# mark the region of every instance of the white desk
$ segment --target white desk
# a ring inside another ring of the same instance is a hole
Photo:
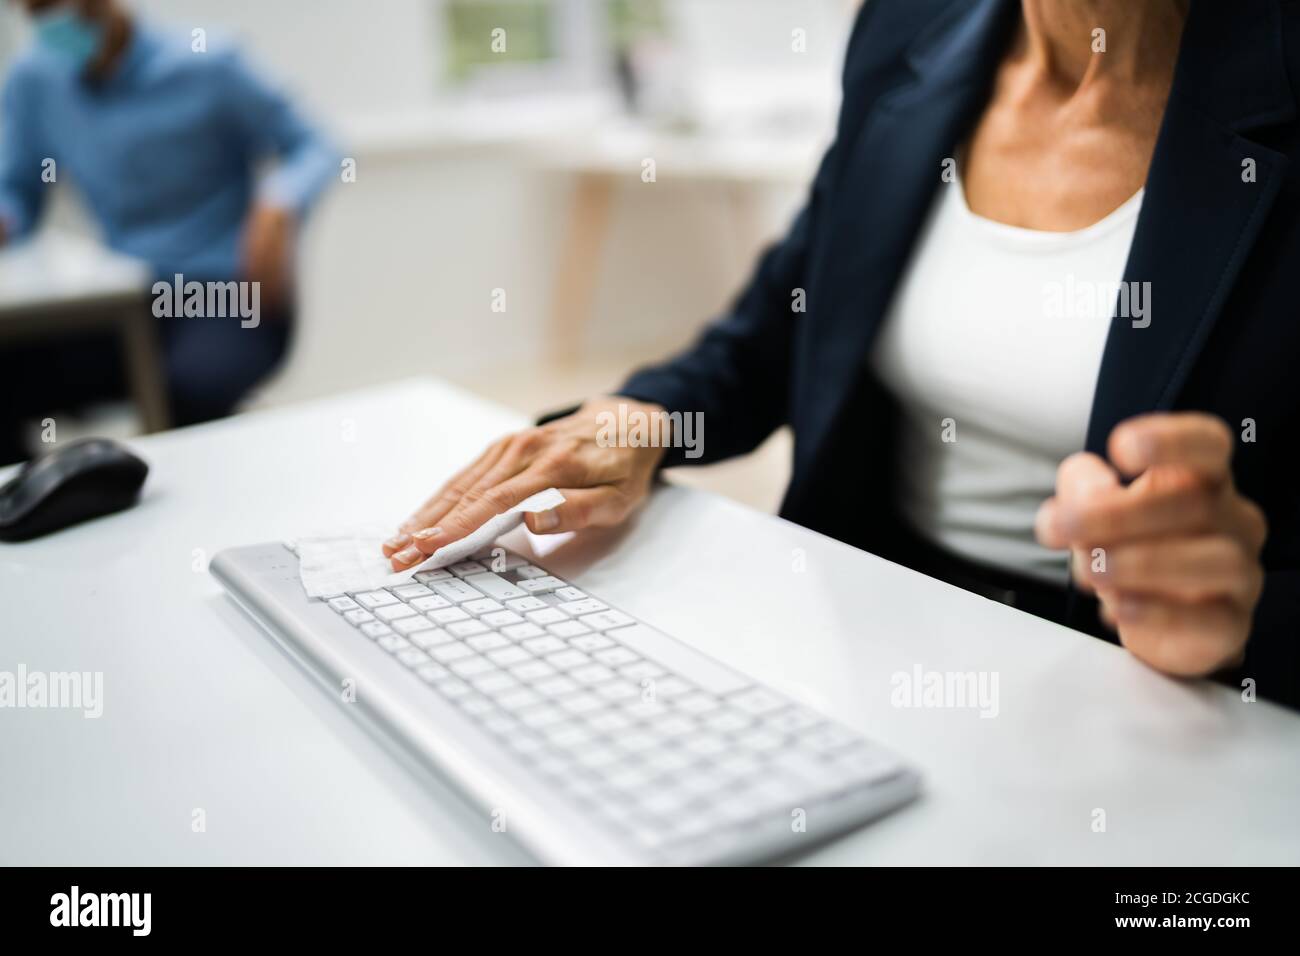
[[[516,416],[441,385],[420,381],[144,438],[135,444],[154,468],[138,508],[25,545],[0,546],[0,670],[103,671],[105,711],[97,721],[72,711],[0,710],[0,862],[34,864],[298,863],[311,864],[519,862],[523,854],[446,791],[406,772],[244,618],[195,562],[195,551],[283,538],[331,525],[399,517],[493,435],[521,424]],[[631,528],[573,540],[543,560],[561,575],[757,676],[798,695],[910,757],[927,776],[920,801],[805,858],[818,863],[1294,864],[1300,861],[1300,716],[1265,703],[1244,704],[1231,689],[1158,677],[1119,649],[941,584],[795,526],[680,486],[659,491]],[[971,710],[898,709],[890,705],[890,676],[919,662],[928,670],[998,672],[1000,714],[987,720]],[[1094,807],[1107,813],[1107,833],[1091,832]],[[192,809],[206,811],[207,832],[191,832]],[[793,571],[795,548],[804,550],[806,571]]]
[[[167,398],[153,323],[148,308],[150,271],[144,264],[109,251],[87,240],[48,232],[32,240],[0,248],[0,342],[60,335],[85,328],[108,327],[121,336],[131,392],[146,431],[158,431],[167,427]]]

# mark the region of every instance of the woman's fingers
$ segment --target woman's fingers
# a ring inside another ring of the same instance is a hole
[[[399,533],[408,535],[435,525],[496,462],[505,453],[507,439],[501,439],[491,445],[477,460],[447,481],[439,490],[399,526]]]
[[[1116,590],[1126,595],[1154,595],[1177,601],[1198,602],[1219,599],[1231,600],[1244,607],[1252,606],[1262,586],[1262,574],[1257,563],[1237,539],[1226,535],[1212,535],[1192,538],[1158,540],[1120,545],[1105,550],[1100,560],[1075,566],[1075,574],[1096,590]]]
[[[492,488],[468,491],[451,510],[440,519],[436,527],[423,529],[413,533],[411,543],[390,557],[394,570],[404,570],[445,546],[465,537],[493,517],[509,510],[530,496],[552,485],[548,475],[538,469],[529,469]]]
[[[1133,476],[1157,466],[1176,466],[1187,469],[1207,482],[1218,483],[1228,478],[1232,449],[1232,434],[1222,420],[1207,414],[1191,412],[1171,413],[1166,412],[1139,416],[1121,423],[1111,433],[1108,443],[1108,455],[1122,473]]]
[[[605,485],[592,488],[576,489],[561,489],[565,502],[554,509],[525,516],[525,521],[530,531],[541,534],[575,531],[590,527],[606,527],[616,525],[625,519],[634,505],[633,500],[619,487],[612,485]]]
[[[1114,605],[1114,614],[1121,642],[1136,657],[1160,671],[1178,676],[1204,676],[1230,665],[1240,657],[1244,630],[1249,628],[1249,617],[1237,606],[1227,601],[1187,603],[1137,595],[1122,595]]]

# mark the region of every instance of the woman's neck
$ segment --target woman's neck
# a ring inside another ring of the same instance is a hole
[[[1056,86],[1079,89],[1118,78],[1129,83],[1153,80],[1164,83],[1171,77],[1190,0],[1022,0],[1024,28],[1016,51]]]

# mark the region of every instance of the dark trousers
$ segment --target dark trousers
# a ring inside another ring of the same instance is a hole
[[[265,314],[256,328],[242,328],[237,318],[158,318],[158,332],[172,424],[180,427],[229,415],[243,397],[281,363],[291,339],[293,317],[289,311]],[[24,423],[78,410],[95,403],[120,399],[128,395],[124,358],[117,334],[107,332],[0,347],[0,465],[28,457],[22,438]]]

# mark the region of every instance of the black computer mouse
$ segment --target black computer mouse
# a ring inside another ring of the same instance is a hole
[[[85,520],[126,509],[137,501],[149,467],[119,443],[106,439],[93,438],[73,442],[25,464],[15,477],[0,487],[0,541],[16,542],[32,539]]]

